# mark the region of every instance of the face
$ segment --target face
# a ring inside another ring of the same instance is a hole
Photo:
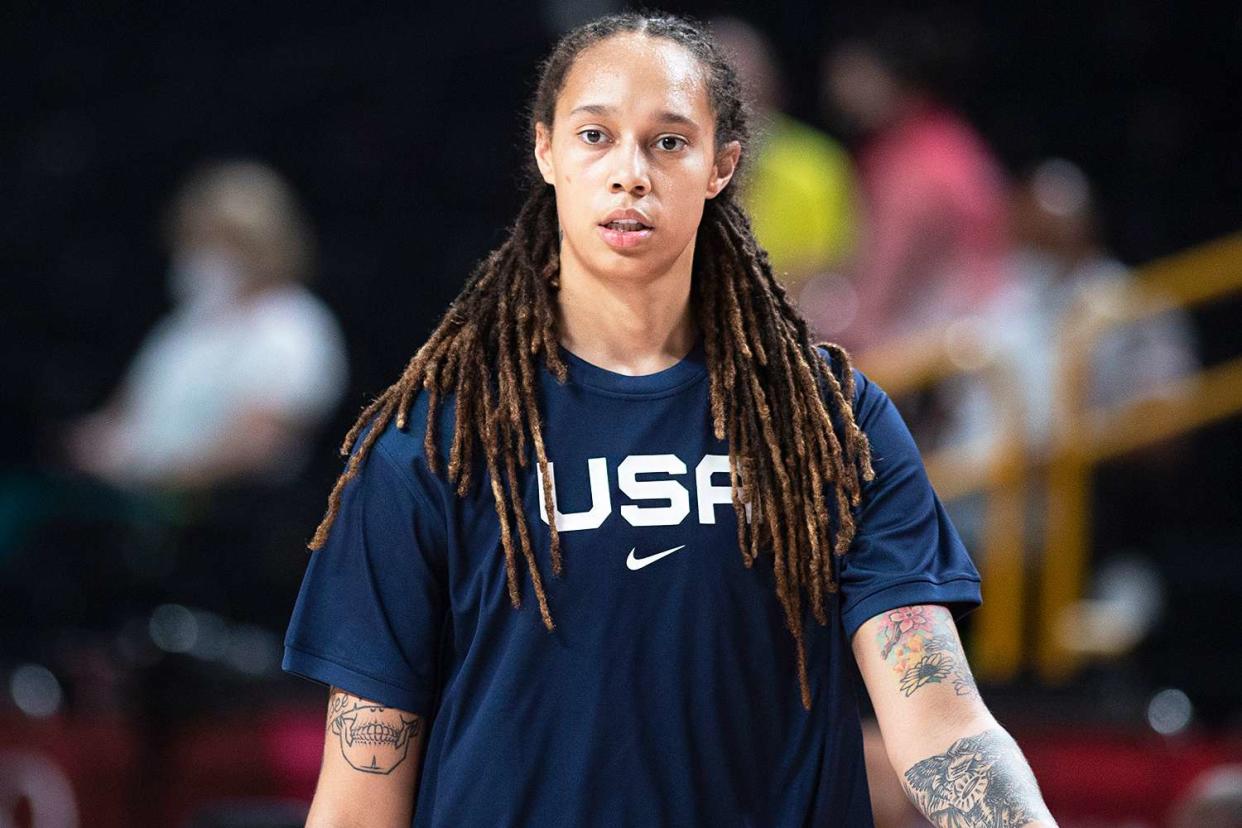
[[[714,198],[729,182],[741,151],[736,141],[717,149],[714,139],[715,123],[701,65],[688,50],[666,39],[624,33],[593,45],[579,54],[568,74],[555,106],[554,125],[536,125],[535,156],[545,181],[555,186],[559,219],[562,229],[562,268],[580,266],[599,276],[634,280],[655,278],[692,260],[695,236],[707,198]]]
[[[207,211],[187,211],[182,212],[176,227],[172,260],[168,276],[168,291],[177,302],[200,307],[222,307],[238,299],[257,283],[253,258],[238,240],[236,231],[225,221]]]

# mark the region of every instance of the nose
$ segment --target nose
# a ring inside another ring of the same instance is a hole
[[[628,144],[622,143],[617,146],[615,156],[618,160],[610,177],[610,191],[614,193],[629,192],[637,196],[645,195],[650,189],[648,163],[641,146],[635,141]]]

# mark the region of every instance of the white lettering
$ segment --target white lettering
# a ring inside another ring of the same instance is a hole
[[[612,511],[606,458],[598,457],[588,459],[588,467],[592,505],[588,511],[566,514],[554,506],[556,517],[556,526],[559,531],[574,531],[598,528]],[[549,522],[541,471],[536,463],[538,493],[540,506],[540,514],[545,524]],[[548,461],[549,479],[553,493],[554,505],[560,498],[556,493],[553,463]]]
[[[715,524],[715,507],[719,504],[727,504],[732,507],[731,483],[727,481],[723,486],[713,485],[711,481],[712,475],[718,473],[728,474],[730,470],[729,455],[706,454],[696,468],[696,486],[699,522],[703,524]],[[751,504],[745,500],[745,495],[743,491],[743,499],[747,522],[751,522]]]
[[[660,506],[627,504],[621,506],[621,516],[634,527],[680,525],[690,513],[689,490],[681,483],[673,479],[639,480],[638,476],[644,474],[686,475],[687,465],[674,454],[629,455],[617,466],[618,488],[630,499],[641,501],[663,500],[669,504]],[[587,460],[591,501],[589,510],[565,514],[555,507],[557,529],[561,531],[579,531],[599,528],[612,512],[611,491],[607,461],[603,456]],[[729,456],[724,454],[706,454],[694,470],[698,520],[702,524],[715,524],[717,505],[732,505],[731,483],[727,476],[722,484],[713,484],[712,477],[717,474],[728,475],[730,470]],[[542,472],[536,464],[540,516],[546,525],[549,519],[544,493]],[[548,468],[554,503],[559,503],[553,463],[549,461]],[[744,486],[741,492],[747,523],[752,521],[752,510]]]
[[[680,524],[690,512],[689,494],[684,486],[674,480],[637,480],[637,475],[644,473],[664,473],[672,475],[682,475],[686,473],[686,464],[673,454],[655,455],[630,455],[618,467],[619,489],[634,500],[668,500],[669,506],[658,507],[623,505],[620,510],[623,517],[633,526],[663,526]]]

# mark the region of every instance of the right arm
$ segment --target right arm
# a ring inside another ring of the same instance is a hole
[[[352,828],[356,826],[406,828],[411,824],[427,724],[422,716],[363,699],[334,686],[329,697],[323,759],[318,783],[306,825],[310,828]]]
[[[417,800],[418,780],[428,730],[434,720],[446,621],[449,615],[446,522],[436,505],[442,493],[428,489],[430,473],[418,474],[413,464],[421,464],[422,437],[399,432],[393,424],[391,435],[378,438],[354,479],[342,490],[338,513],[324,545],[311,555],[286,636],[283,669],[331,686],[324,734],[325,742],[319,781],[307,823],[314,828],[348,828],[365,825],[409,828]]]

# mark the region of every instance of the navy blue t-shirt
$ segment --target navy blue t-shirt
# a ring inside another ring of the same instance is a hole
[[[494,502],[485,479],[463,498],[427,467],[423,448],[427,395],[417,397],[405,432],[390,423],[345,493],[325,548],[312,554],[286,638],[284,669],[423,716],[429,723],[413,826],[871,826],[850,638],[866,619],[897,606],[941,602],[960,616],[980,603],[979,575],[930,485],[907,428],[884,391],[856,372],[855,411],[871,445],[876,479],[864,487],[857,537],[841,562],[839,594],[829,596],[829,626],[820,626],[806,607],[804,625],[812,710],[801,705],[794,649],[775,590],[771,555],[763,555],[748,569],[738,549],[725,443],[712,435],[706,364],[701,340],[680,363],[652,375],[616,375],[564,351],[570,378],[564,386],[542,367],[539,398],[560,526],[564,573],[553,577],[534,455],[519,477],[555,630],[544,628],[520,550],[521,608],[511,606]],[[440,457],[446,459],[454,414],[451,397],[436,418]]]

